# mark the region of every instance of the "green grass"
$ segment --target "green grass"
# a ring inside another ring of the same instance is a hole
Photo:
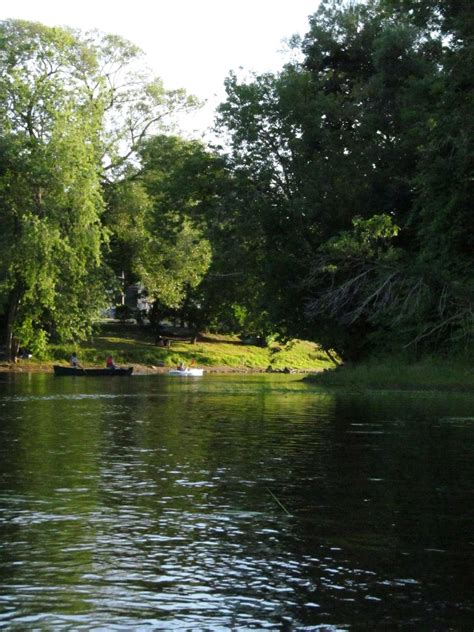
[[[155,345],[153,335],[133,324],[113,322],[107,322],[91,340],[75,347],[60,345],[50,345],[46,362],[67,362],[73,350],[78,352],[79,361],[85,366],[104,366],[106,357],[110,352],[117,364],[136,364],[148,366],[172,366],[181,361],[189,364],[192,360],[197,366],[210,367],[226,367],[236,369],[262,370],[271,365],[275,370],[287,367],[291,369],[315,371],[323,370],[331,365],[330,361],[314,342],[296,341],[287,346],[273,345],[270,349],[244,344],[236,337],[207,334],[203,336],[194,344],[184,341],[172,342],[170,349]]]
[[[414,364],[394,358],[390,359],[368,361],[357,365],[346,365],[314,375],[309,376],[304,380],[327,386],[335,386],[365,388],[383,388],[449,390],[474,390],[474,367],[464,359],[444,361],[438,358],[427,358]]]

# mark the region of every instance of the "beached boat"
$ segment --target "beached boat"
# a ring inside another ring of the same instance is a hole
[[[93,377],[102,376],[112,377],[121,376],[127,376],[131,375],[133,371],[133,367],[109,369],[110,368],[79,368],[66,366],[54,365],[53,367],[55,376],[89,376]]]
[[[188,368],[184,369],[173,369],[168,372],[168,375],[172,376],[185,377],[195,377],[202,376],[204,371],[202,368]]]

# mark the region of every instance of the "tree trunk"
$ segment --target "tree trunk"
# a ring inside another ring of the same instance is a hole
[[[323,349],[324,351],[329,358],[335,365],[336,366],[340,366],[342,363],[338,360],[330,349],[324,348]]]
[[[19,342],[15,338],[13,334],[14,326],[20,302],[21,293],[20,288],[17,287],[13,289],[10,297],[7,321],[5,347],[8,362],[16,362],[19,348]]]

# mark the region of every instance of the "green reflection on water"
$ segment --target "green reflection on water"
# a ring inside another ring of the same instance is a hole
[[[13,613],[49,612],[86,615],[86,626],[97,622],[104,613],[133,624],[152,615],[168,621],[167,596],[178,603],[200,591],[213,593],[215,601],[207,604],[214,617],[227,599],[238,599],[231,612],[240,614],[246,599],[256,600],[247,613],[251,620],[277,622],[275,611],[291,613],[297,620],[313,625],[329,622],[374,622],[374,612],[366,602],[367,593],[382,599],[392,621],[410,620],[408,598],[439,614],[443,603],[454,604],[453,586],[465,601],[465,550],[470,547],[468,501],[474,479],[472,452],[474,434],[471,422],[473,399],[466,395],[448,397],[430,393],[352,393],[308,387],[294,378],[272,376],[210,377],[195,381],[174,380],[165,376],[111,380],[17,376],[0,382],[1,530],[3,543],[0,580]],[[325,606],[326,617],[308,609],[303,604],[316,601]],[[399,578],[414,580],[409,592]],[[337,570],[337,591],[329,580]],[[289,518],[272,495],[289,509]]]

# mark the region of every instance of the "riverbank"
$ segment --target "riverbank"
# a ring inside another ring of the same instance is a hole
[[[152,334],[145,329],[131,323],[121,323],[117,321],[106,321],[101,326],[96,335],[88,341],[74,348],[63,345],[50,345],[45,358],[37,359],[19,360],[16,364],[6,362],[0,363],[0,371],[17,372],[52,372],[54,364],[68,364],[71,353],[76,350],[80,363],[85,367],[103,367],[107,356],[112,355],[117,366],[134,366],[134,373],[143,374],[164,373],[181,363],[203,367],[206,372],[233,373],[265,372],[270,366],[274,372],[288,371],[305,373],[322,371],[333,365],[326,355],[315,343],[297,340],[287,345],[274,344],[267,348],[245,344],[236,336],[208,334],[199,337],[196,343],[192,344],[189,340],[172,340],[169,347],[158,346]]]
[[[326,370],[305,377],[303,381],[329,387],[340,387],[362,389],[436,390],[451,391],[474,391],[474,367],[464,359],[445,361],[430,358],[416,363],[407,363],[397,359],[370,361],[356,365],[344,365],[332,370]]]
[[[21,361],[16,363],[0,363],[0,373],[53,373],[53,365],[58,363],[48,362]],[[206,373],[237,374],[267,373],[274,374],[284,374],[284,370],[269,371],[265,368],[240,366],[211,366],[200,364],[199,367],[204,368]],[[133,366],[134,370],[133,375],[166,374],[170,369],[175,367],[175,365],[160,366],[133,363],[129,364],[124,364],[119,366]],[[289,373],[302,375],[315,374],[325,369],[309,368],[307,369],[290,369]],[[87,365],[87,368],[103,368],[103,365]],[[61,362],[61,364],[66,366],[67,362]]]

